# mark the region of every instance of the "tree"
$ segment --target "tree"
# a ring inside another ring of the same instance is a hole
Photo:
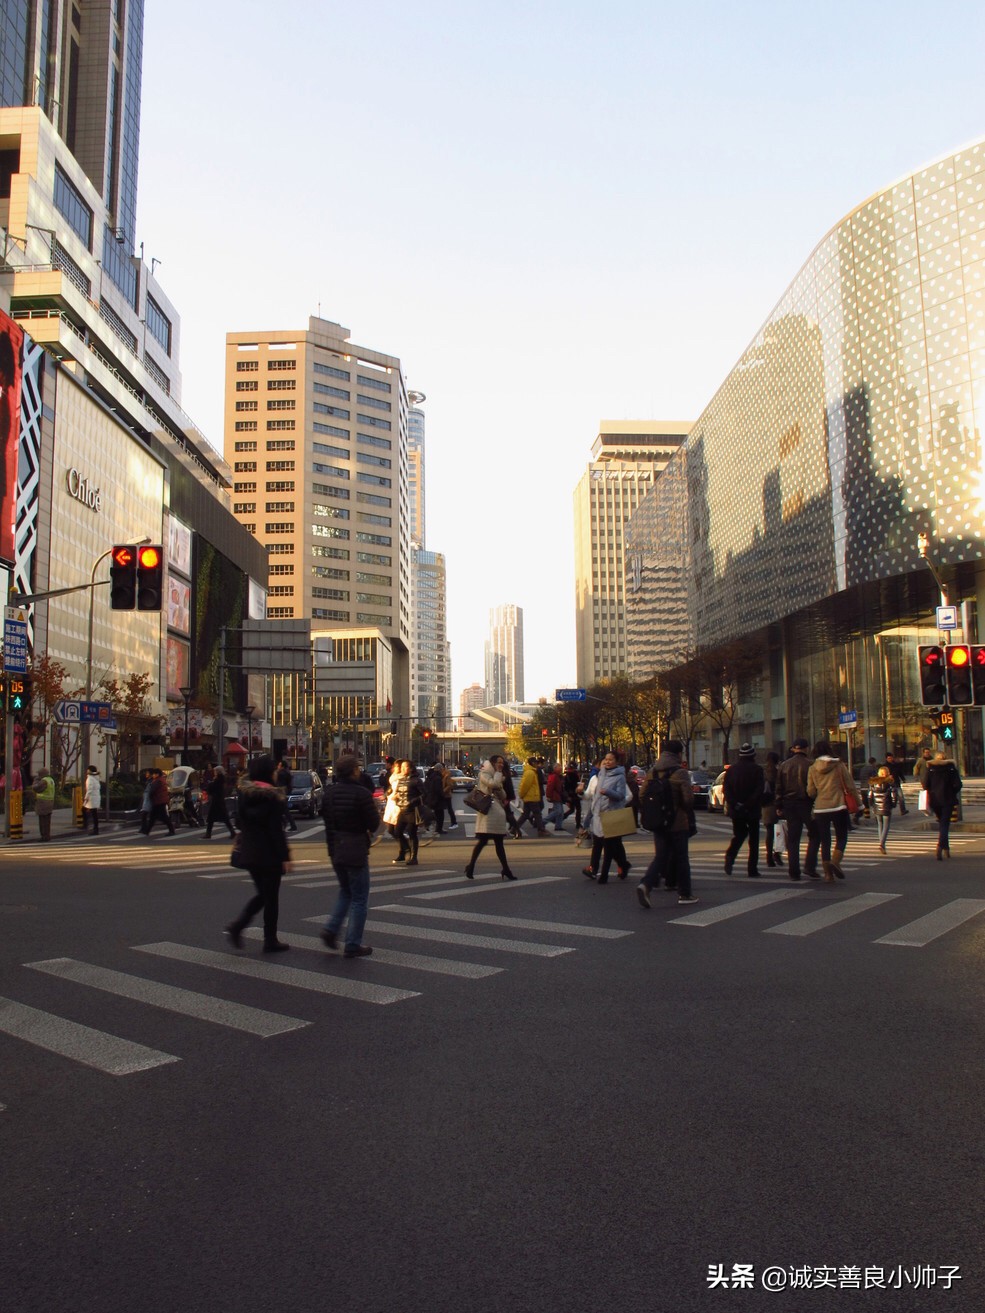
[[[681,662],[673,669],[661,672],[657,677],[659,685],[666,695],[669,707],[670,729],[683,744],[685,758],[689,759],[690,745],[705,716],[701,701],[703,689],[700,663],[695,652],[684,653]]]
[[[36,749],[48,742],[49,731],[54,725],[53,757],[57,758],[57,771],[61,784],[78,759],[81,743],[77,727],[57,724],[54,719],[54,708],[61,699],[79,697],[84,691],[83,687],[76,688],[67,686],[68,670],[46,654],[33,660],[30,673],[32,684],[32,705],[28,731],[25,736],[24,759],[28,763]]]
[[[731,731],[738,713],[742,693],[746,685],[760,676],[762,655],[746,642],[735,640],[705,651],[698,659],[702,686],[701,705],[705,715],[722,733],[722,761],[728,763]]]
[[[101,680],[99,687],[110,704],[117,723],[117,733],[107,737],[111,761],[111,773],[115,773],[121,765],[132,773],[137,772],[137,747],[143,722],[148,718],[149,712],[148,694],[152,685],[152,679],[149,673],[129,675],[121,681],[108,676]]]

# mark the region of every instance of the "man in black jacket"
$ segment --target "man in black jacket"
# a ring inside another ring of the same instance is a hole
[[[741,745],[738,761],[726,771],[723,790],[726,809],[732,822],[733,836],[726,851],[724,865],[726,874],[731,874],[735,859],[743,843],[749,840],[748,875],[752,879],[760,875],[758,865],[760,822],[765,782],[763,769],[755,762],[755,750],[750,743]]]
[[[810,766],[807,739],[798,738],[793,741],[790,755],[778,769],[776,785],[776,811],[778,819],[786,820],[788,836],[788,872],[791,880],[801,880],[800,841],[805,825],[809,834],[805,860],[805,873],[811,878],[820,878],[816,868],[819,845],[819,835],[811,818],[812,802],[807,792],[807,776]]]
[[[371,836],[380,825],[380,817],[371,792],[357,782],[361,773],[355,755],[346,754],[340,757],[335,766],[332,783],[325,789],[322,810],[329,853],[340,887],[337,902],[321,934],[322,941],[333,951],[337,946],[337,936],[348,914],[344,953],[346,958],[370,955],[372,948],[362,944],[362,936],[367,916],[370,876],[368,859]]]

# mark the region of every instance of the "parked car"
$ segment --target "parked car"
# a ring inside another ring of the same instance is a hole
[[[690,770],[689,773],[695,807],[708,809],[710,804],[710,792],[713,785],[712,777],[702,770]]]
[[[715,779],[709,792],[708,805],[709,810],[717,812],[724,812],[724,789],[725,771],[722,771]]]
[[[315,771],[304,769],[291,771],[291,783],[286,792],[288,810],[310,817],[320,814],[324,790],[320,779]]]

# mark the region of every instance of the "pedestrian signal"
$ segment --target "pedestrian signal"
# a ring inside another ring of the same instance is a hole
[[[955,719],[953,711],[944,708],[941,712],[938,718],[938,723],[936,727],[936,732],[940,740],[945,743],[953,743],[955,740]]]
[[[970,646],[961,644],[945,647],[947,673],[946,678],[947,700],[951,705],[960,706],[973,704],[971,656]]]
[[[137,547],[130,545],[117,545],[112,548],[110,574],[111,598],[111,610],[134,610],[136,606],[137,592]]]
[[[163,603],[163,550],[161,545],[141,546],[137,551],[137,609],[142,611],[153,610],[160,611]]]
[[[973,701],[975,706],[985,706],[985,646],[973,645],[970,647],[971,659],[971,670]]]
[[[30,709],[31,701],[31,682],[27,677],[16,675],[8,675],[6,679],[6,702],[7,710],[12,713],[23,713]]]
[[[928,706],[941,706],[948,700],[946,692],[944,650],[941,645],[918,646],[921,704]]]

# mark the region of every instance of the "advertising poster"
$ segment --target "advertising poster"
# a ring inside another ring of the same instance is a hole
[[[169,634],[166,644],[167,697],[173,701],[182,701],[181,686],[188,687],[190,666],[189,659],[189,645]]]
[[[0,310],[0,562],[12,567],[15,560],[15,530],[22,365],[22,355],[24,335],[22,329]]]
[[[167,621],[169,628],[177,630],[186,635],[190,635],[190,585],[177,577],[169,574],[168,581],[168,610]]]
[[[168,560],[169,570],[176,570],[188,578],[191,574],[192,536],[190,529],[172,514],[168,521]]]

